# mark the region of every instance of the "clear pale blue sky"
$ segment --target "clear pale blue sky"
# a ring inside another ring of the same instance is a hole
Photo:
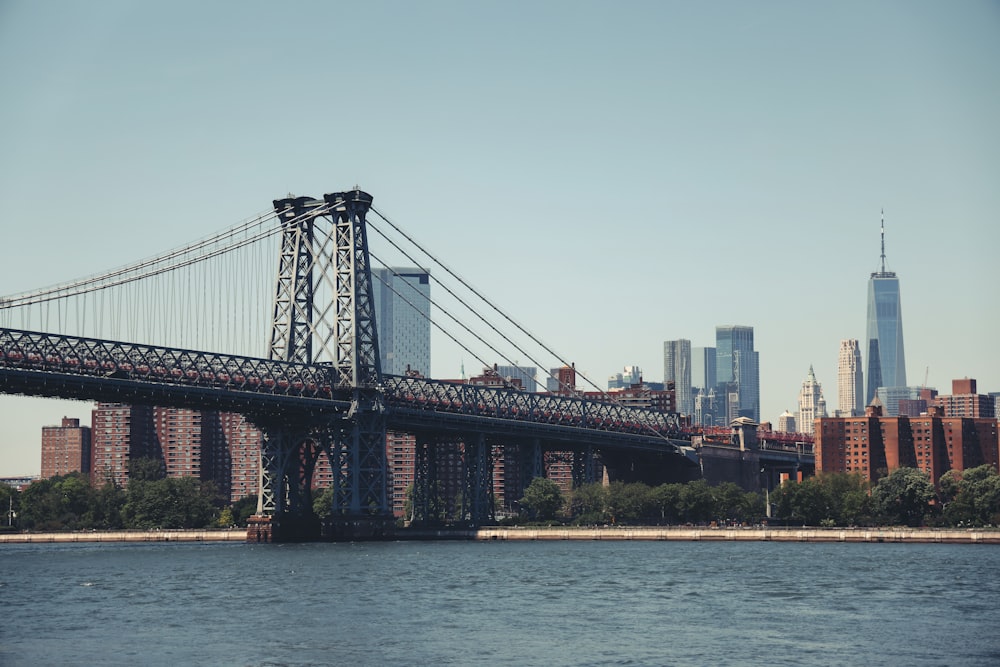
[[[900,276],[908,379],[949,392],[952,378],[977,377],[981,391],[1000,391],[1000,354],[996,352],[1000,166],[1000,2],[476,2],[91,2],[3,1],[0,5],[0,199],[3,203],[0,295],[38,287],[146,257],[246,219],[288,192],[315,195],[359,185],[376,197],[376,205],[578,367],[601,382],[625,365],[639,364],[650,381],[662,379],[662,341],[689,337],[694,345],[713,345],[716,324],[751,324],[761,358],[762,418],[774,420],[785,409],[795,410],[798,391],[811,363],[832,407],[836,405],[836,364],[839,339],[864,336],[866,283],[879,261],[879,210],[885,208],[888,266]],[[68,415],[89,420],[89,405],[0,396],[0,476],[39,472],[40,427]],[[433,375],[455,378],[464,355],[435,347]]]

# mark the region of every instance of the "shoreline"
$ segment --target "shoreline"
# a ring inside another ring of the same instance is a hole
[[[1000,530],[984,529],[868,528],[813,528],[763,527],[737,528],[636,526],[632,527],[488,527],[477,529],[404,529],[387,539],[391,541],[448,540],[481,541],[624,541],[797,542],[991,544],[1000,544]],[[247,530],[204,530],[106,531],[28,533],[0,533],[0,545],[11,544],[122,542],[247,542]]]

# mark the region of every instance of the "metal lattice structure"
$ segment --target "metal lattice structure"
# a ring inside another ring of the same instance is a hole
[[[271,358],[329,367],[335,371],[337,393],[348,398],[350,407],[344,416],[301,433],[266,433],[262,463],[260,512],[267,514],[308,514],[312,472],[319,451],[328,456],[333,473],[332,520],[352,522],[389,518],[385,453],[386,422],[381,395],[382,387],[365,217],[373,200],[369,194],[358,190],[324,195],[324,201],[301,197],[273,201],[283,228],[269,354]]]
[[[350,537],[389,520],[386,428],[417,434],[414,511],[427,519],[442,512],[436,452],[460,453],[462,462],[461,517],[477,525],[493,517],[493,473],[495,453],[511,446],[518,454],[522,486],[544,473],[546,451],[573,451],[572,475],[576,484],[593,480],[596,453],[611,450],[653,452],[690,466],[692,454],[682,438],[676,414],[565,395],[528,393],[514,389],[470,385],[406,376],[382,376],[365,217],[373,203],[371,195],[357,190],[325,195],[322,200],[295,196],[273,202],[281,236],[267,359],[81,337],[0,328],[0,392],[241,412],[263,432],[258,514],[289,537],[311,516],[312,476],[319,457],[327,455],[333,472],[332,531]]]

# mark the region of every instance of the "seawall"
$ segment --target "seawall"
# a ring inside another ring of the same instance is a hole
[[[800,542],[1000,544],[1000,530],[974,529],[846,528],[761,528],[659,527],[489,527],[479,529],[401,530],[389,539],[408,540],[527,541],[613,541]],[[95,531],[36,533],[0,533],[0,544],[112,542],[247,542],[246,529],[228,530]]]
[[[691,541],[761,541],[784,542],[953,543],[1000,544],[1000,531],[985,530],[882,528],[760,528],[659,527],[542,528],[484,528],[474,532],[476,540],[544,540]]]
[[[246,542],[246,529],[236,530],[166,530],[144,531],[91,531],[35,533],[0,533],[0,544],[41,543],[108,542]]]

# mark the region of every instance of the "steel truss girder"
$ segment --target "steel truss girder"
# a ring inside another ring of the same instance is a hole
[[[44,372],[62,375],[207,389],[245,395],[271,395],[328,401],[335,398],[335,369],[325,366],[277,361],[207,352],[10,329],[0,329],[0,369],[15,369]]]
[[[588,432],[643,436],[653,438],[676,437],[681,433],[677,415],[654,410],[560,395],[528,393],[522,391],[401,376],[384,375],[383,379],[386,404],[389,409],[425,411],[431,419],[436,414],[442,415],[442,419],[458,423],[451,415],[462,415],[472,418],[501,420],[506,423],[530,425],[548,425]],[[402,421],[402,417],[395,417],[394,422]]]

